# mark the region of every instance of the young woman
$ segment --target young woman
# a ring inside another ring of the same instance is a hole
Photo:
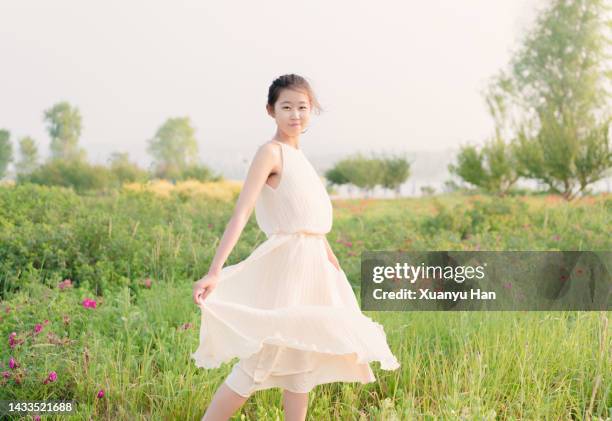
[[[315,385],[339,381],[368,383],[376,380],[368,362],[379,361],[383,370],[395,370],[400,365],[389,349],[383,327],[361,313],[356,297],[325,236],[332,229],[332,205],[324,185],[300,147],[300,136],[308,126],[312,108],[320,113],[320,106],[308,82],[298,75],[291,74],[278,77],[268,89],[267,113],[276,120],[277,128],[274,138],[259,147],[252,162],[233,214],[227,226],[207,274],[193,285],[193,299],[202,311],[199,348],[191,355],[198,367],[215,368],[235,357],[239,357],[230,374],[216,392],[202,420],[227,420],[239,409],[254,391],[277,387],[283,388],[283,406],[286,420],[305,420],[308,403],[308,393]],[[267,240],[260,245],[243,262],[222,268],[254,209],[259,227],[267,234]]]

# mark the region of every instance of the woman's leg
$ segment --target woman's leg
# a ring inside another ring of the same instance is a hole
[[[308,405],[308,393],[295,393],[288,390],[283,390],[283,407],[285,415],[285,421],[305,421]]]
[[[224,381],[217,390],[201,421],[226,421],[247,401],[248,397],[244,397],[235,392],[227,386]]]

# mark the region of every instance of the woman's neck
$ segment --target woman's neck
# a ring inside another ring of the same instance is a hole
[[[299,136],[289,136],[284,133],[278,130],[273,138],[273,139],[290,145],[297,149],[299,149]]]

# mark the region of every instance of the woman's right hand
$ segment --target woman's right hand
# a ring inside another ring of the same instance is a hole
[[[200,305],[206,298],[216,287],[218,283],[219,279],[219,274],[209,273],[193,284],[193,299],[196,305]]]

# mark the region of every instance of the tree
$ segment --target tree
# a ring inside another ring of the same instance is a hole
[[[148,141],[148,152],[152,154],[154,160],[153,165],[155,175],[159,177],[175,179],[179,178],[181,173],[188,167],[196,163],[197,159],[198,149],[197,142],[194,135],[196,130],[192,126],[189,117],[183,117],[181,118],[169,118],[157,131],[154,137]]]
[[[376,185],[380,184],[382,180],[383,170],[380,160],[368,159],[359,153],[340,161],[336,165],[337,171],[339,171],[349,183],[357,187],[366,191],[366,197]]]
[[[8,166],[13,159],[13,151],[12,144],[10,140],[10,131],[3,129],[0,132],[0,179],[4,177],[6,174]]]
[[[456,164],[449,164],[448,168],[450,173],[458,176],[466,182],[482,189],[489,193],[495,193],[502,196],[508,193],[511,188],[518,179],[519,176],[516,170],[516,163],[513,148],[505,143],[500,137],[495,137],[486,143],[480,151],[473,145],[466,145],[461,147],[456,159]]]
[[[338,185],[338,186],[347,184],[351,181],[343,174],[337,164],[335,166],[327,170],[324,175],[326,179],[330,185]]]
[[[396,197],[398,196],[400,187],[408,178],[410,174],[410,163],[403,157],[386,157],[382,159],[382,165],[384,169],[381,182],[383,188],[394,190]]]
[[[47,129],[51,138],[51,159],[77,160],[81,160],[85,159],[85,150],[78,148],[78,141],[81,134],[82,126],[82,119],[78,108],[72,106],[67,102],[63,101],[54,105],[54,106],[44,112],[44,119],[48,124]]]
[[[609,131],[610,111],[610,98],[609,83],[612,73],[609,68],[606,50],[611,45],[606,30],[606,12],[611,8],[602,0],[553,0],[539,16],[534,27],[527,35],[521,47],[511,61],[509,69],[496,76],[492,98],[499,99],[496,110],[501,119],[509,120],[514,127],[517,162],[517,170],[520,176],[536,179],[548,186],[551,191],[560,193],[568,200],[585,191],[588,185],[602,178],[612,165]]]
[[[16,166],[17,174],[30,174],[38,165],[38,149],[35,140],[28,136],[24,136],[19,141],[19,151],[20,159]]]

